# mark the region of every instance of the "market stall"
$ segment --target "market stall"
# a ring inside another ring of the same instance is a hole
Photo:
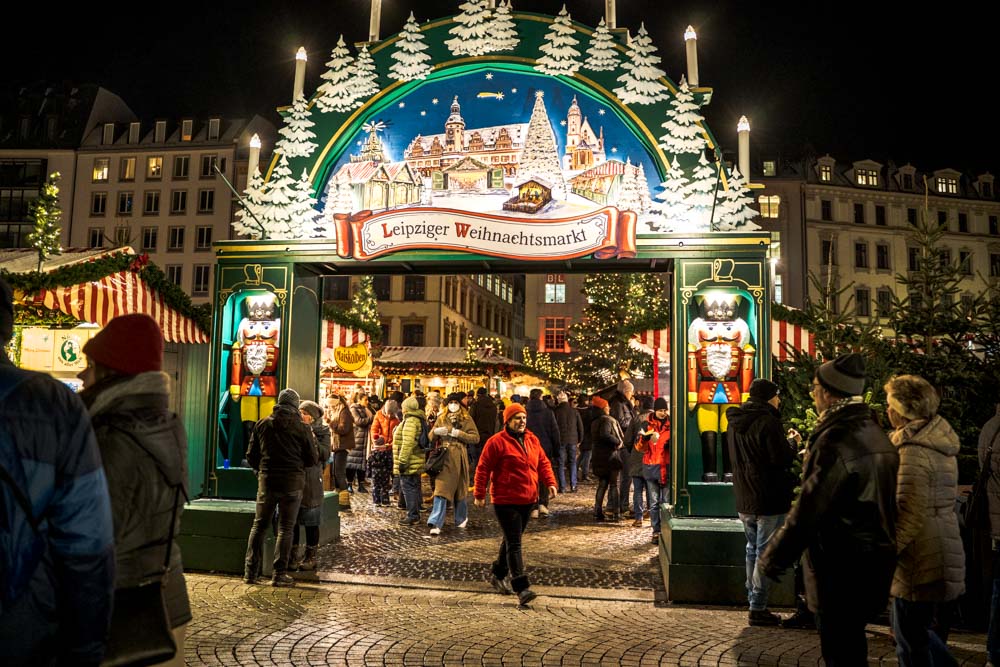
[[[466,349],[462,348],[436,347],[388,346],[382,349],[381,356],[374,363],[375,370],[385,378],[385,392],[398,390],[407,393],[420,389],[426,393],[437,390],[444,395],[457,391],[474,392],[480,387],[488,387],[490,391],[505,394],[513,374],[524,369],[515,361],[495,353],[489,348]]]

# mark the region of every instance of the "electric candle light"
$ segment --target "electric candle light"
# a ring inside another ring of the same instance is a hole
[[[300,47],[297,52],[295,57],[296,61],[292,103],[303,95],[304,89],[305,70],[307,59],[307,55],[304,47]]]
[[[693,88],[698,86],[699,79],[698,68],[697,43],[697,36],[693,27],[689,25],[686,30],[684,36],[686,44],[686,48],[688,71],[687,79],[690,87]]]

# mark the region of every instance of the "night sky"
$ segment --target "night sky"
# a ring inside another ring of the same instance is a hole
[[[698,32],[701,84],[715,88],[714,100],[704,114],[725,149],[736,151],[736,119],[746,113],[753,127],[753,150],[795,158],[807,150],[820,155],[828,152],[844,162],[869,157],[931,170],[943,167],[1000,172],[995,94],[998,62],[996,27],[1000,9],[979,3],[938,3],[931,14],[910,3],[718,2],[618,0],[618,24],[636,29],[643,19],[663,59],[662,67],[675,82],[686,70],[682,32],[690,22]],[[141,118],[218,114],[240,116],[259,113],[278,123],[275,107],[289,103],[296,47],[305,46],[311,57],[306,89],[313,92],[329,52],[341,32],[351,43],[367,37],[369,0],[286,1],[282,2],[129,4],[111,2],[27,11],[27,2],[5,10],[4,40],[0,40],[0,81],[5,86],[42,79],[97,83],[119,94]],[[382,37],[397,33],[412,9],[420,21],[456,14],[459,1],[383,0]],[[603,13],[603,0],[570,0],[567,7],[575,20],[595,27]],[[556,14],[563,2],[532,0],[530,10]],[[529,8],[527,0],[514,0],[514,11]],[[905,13],[891,12],[888,4],[904,8]]]

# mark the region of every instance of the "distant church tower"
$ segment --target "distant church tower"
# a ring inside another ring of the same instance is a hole
[[[582,114],[575,95],[567,114],[567,141],[566,148],[568,154],[577,146],[581,139],[580,135],[582,123]]]
[[[447,120],[445,126],[445,152],[458,152],[464,150],[464,134],[465,122],[461,115],[461,109],[456,95],[451,106],[451,114]]]

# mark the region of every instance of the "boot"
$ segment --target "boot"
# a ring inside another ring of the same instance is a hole
[[[702,448],[702,455],[703,469],[702,482],[709,483],[717,483],[719,480],[717,472],[717,447],[718,433],[713,431],[701,432]]]
[[[304,557],[298,568],[301,571],[312,571],[316,570],[317,566],[316,558],[318,547],[314,546],[310,547],[308,545],[305,549]]]
[[[365,486],[363,482],[359,482],[357,490],[359,494],[360,493],[365,494],[369,492],[368,488]]]
[[[339,508],[342,510],[351,510],[350,496],[350,492],[346,490],[339,492],[338,500],[339,502]]]
[[[728,432],[723,435],[722,457],[723,471],[723,482],[732,484],[733,480],[731,448],[731,439]]]
[[[303,554],[298,546],[293,546],[292,552],[290,556],[288,568],[289,571],[296,571],[300,569],[303,561]]]

